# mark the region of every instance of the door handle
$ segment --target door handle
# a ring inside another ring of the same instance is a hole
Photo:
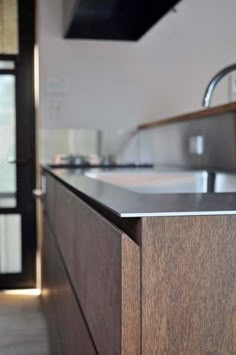
[[[9,157],[7,160],[9,164],[15,164],[16,163],[16,159],[13,157]]]
[[[13,157],[9,157],[7,160],[9,164],[24,165],[26,165],[32,161],[32,157],[25,159],[19,160],[21,159],[17,159]]]
[[[46,194],[40,189],[34,189],[32,192],[33,195],[35,199],[37,199],[42,200],[45,196]]]

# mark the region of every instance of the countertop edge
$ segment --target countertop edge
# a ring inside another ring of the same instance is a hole
[[[236,193],[225,193],[209,194],[205,193],[161,194],[141,194],[94,179],[84,176],[76,176],[75,183],[73,173],[76,173],[70,169],[57,171],[47,166],[42,166],[42,170],[53,176],[71,191],[86,202],[90,201],[111,212],[115,215],[122,218],[167,217],[190,216],[236,215]],[[182,203],[187,208],[179,208]],[[214,205],[214,208],[209,208]]]

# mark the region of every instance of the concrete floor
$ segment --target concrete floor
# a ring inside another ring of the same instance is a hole
[[[49,355],[47,332],[45,321],[40,306],[39,297],[37,296],[8,295],[0,293],[0,355]]]

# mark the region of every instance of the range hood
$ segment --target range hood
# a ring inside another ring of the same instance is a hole
[[[127,40],[134,41],[139,39],[164,15],[181,0],[64,0],[64,38],[98,39],[117,40]]]

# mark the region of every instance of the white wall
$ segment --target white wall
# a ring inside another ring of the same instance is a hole
[[[184,0],[179,4],[177,15],[171,13],[152,29],[137,45],[140,69],[139,74],[139,81],[142,82],[144,111],[143,120],[151,120],[161,117],[165,117],[200,109],[203,93],[208,81],[218,70],[227,65],[236,62],[236,47],[235,43],[236,33],[235,17],[236,9],[236,0]],[[219,86],[212,104],[219,104],[228,100],[228,81],[224,80]]]
[[[195,110],[201,108],[201,100],[208,80],[222,67],[236,61],[236,27],[235,22],[236,0],[183,0],[179,5],[177,14],[171,12],[161,21],[140,41],[136,43],[74,40],[63,40],[62,35],[62,0],[39,0],[40,95],[40,109],[41,125],[46,135],[48,129],[75,129],[81,128],[88,129],[92,128],[109,129],[131,129],[140,122],[152,120]],[[219,86],[212,104],[224,103],[228,98],[228,83],[226,79]],[[48,138],[53,139],[51,130],[48,134]]]
[[[117,128],[132,127],[137,123],[142,107],[141,97],[142,93],[138,80],[138,58],[136,43],[95,41],[66,40],[62,39],[62,0],[39,0],[39,27],[41,102],[41,109],[42,127],[47,128]],[[54,93],[52,88],[56,81],[61,87],[60,92]]]

